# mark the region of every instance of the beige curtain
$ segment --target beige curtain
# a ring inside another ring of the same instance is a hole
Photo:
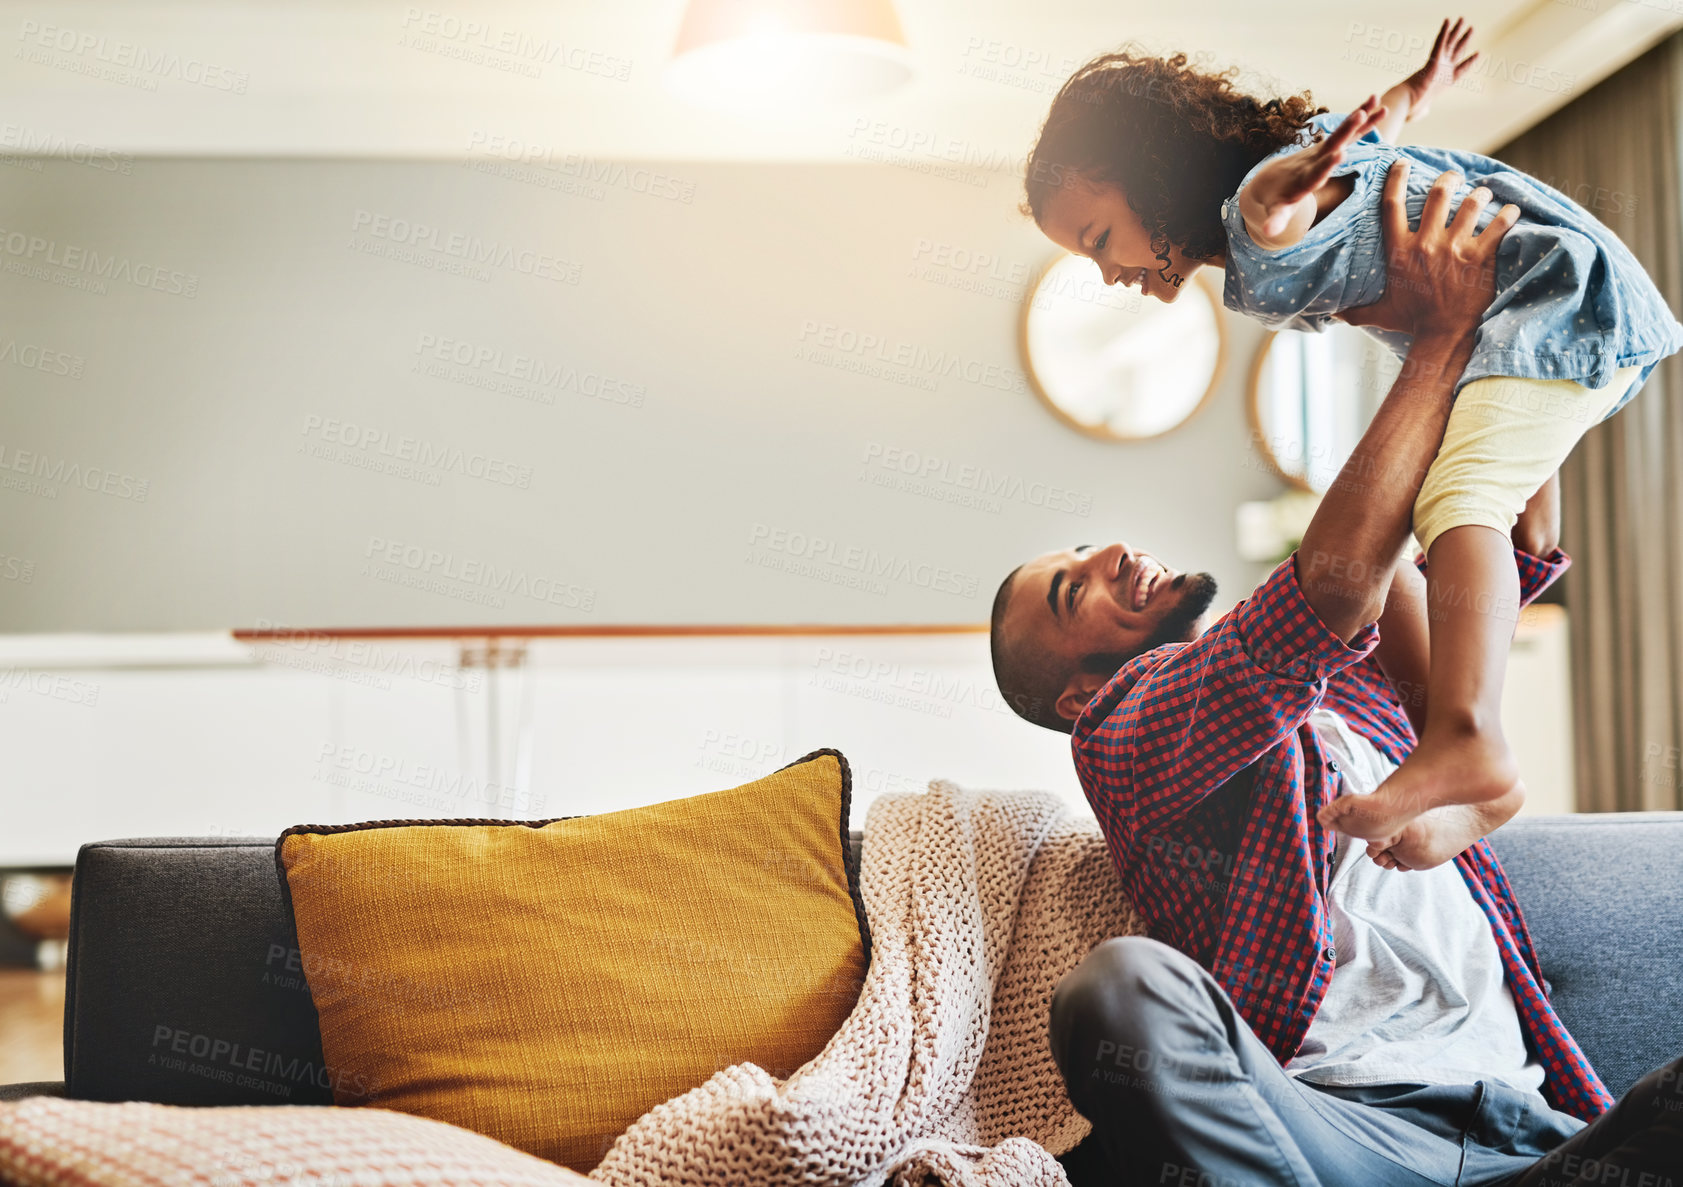
[[[1578,807],[1585,812],[1683,808],[1683,355],[1662,362],[1638,397],[1614,418],[1590,430],[1562,471],[1563,545],[1576,561],[1563,585],[1570,618]],[[1683,124],[1683,35],[1671,38],[1494,155],[1570,194],[1618,234],[1646,268],[1674,311],[1683,310],[1683,175],[1679,139]]]

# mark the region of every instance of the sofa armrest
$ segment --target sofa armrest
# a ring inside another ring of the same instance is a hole
[[[35,1096],[66,1097],[66,1087],[63,1081],[49,1081],[47,1082],[27,1082],[0,1086],[0,1102],[19,1100]]]
[[[64,1033],[67,1094],[74,1098],[204,1105],[330,1103],[329,1074],[323,1066],[317,1017],[304,978],[287,959],[296,946],[295,927],[281,900],[270,838],[170,838],[115,841],[85,845],[79,853],[74,878]]]

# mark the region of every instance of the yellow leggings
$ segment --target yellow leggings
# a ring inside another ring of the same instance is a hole
[[[1483,524],[1508,535],[1530,498],[1559,467],[1585,432],[1607,415],[1643,369],[1635,366],[1618,369],[1612,381],[1601,389],[1590,389],[1574,381],[1493,377],[1476,380],[1463,387],[1452,409],[1440,449],[1429,470],[1414,508],[1414,533],[1422,549],[1428,551],[1438,535],[1454,527]]]

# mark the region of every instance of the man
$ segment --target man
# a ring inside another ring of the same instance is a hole
[[[1504,207],[1481,235],[1474,232],[1489,191],[1473,190],[1446,227],[1453,175],[1438,179],[1414,232],[1407,226],[1399,172],[1387,178],[1384,223],[1392,284],[1360,321],[1413,335],[1404,369],[1309,526],[1299,551],[1232,612],[1210,624],[1213,579],[1175,571],[1121,543],[1045,554],[1011,573],[995,598],[992,637],[995,672],[1006,698],[1027,720],[1071,734],[1076,767],[1126,888],[1152,935],[1106,941],[1062,981],[1051,1003],[1051,1044],[1073,1103],[1091,1121],[1112,1182],[1201,1184],[1625,1184],[1683,1183],[1683,1059],[1641,1081],[1617,1106],[1553,1011],[1516,900],[1482,836],[1514,812],[1518,799],[1429,811],[1396,836],[1364,844],[1323,829],[1316,813],[1339,794],[1369,794],[1411,751],[1422,715],[1428,636],[1421,575],[1403,555],[1412,505],[1445,427],[1452,392],[1494,291],[1495,251],[1515,212]],[[1514,533],[1523,599],[1535,598],[1570,563],[1555,547],[1558,514],[1553,482],[1535,497]]]

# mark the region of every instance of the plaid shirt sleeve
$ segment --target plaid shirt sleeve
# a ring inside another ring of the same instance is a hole
[[[1374,657],[1364,663],[1352,666],[1330,684],[1328,704],[1365,734],[1387,759],[1400,765],[1419,742],[1404,707],[1405,700],[1411,699],[1416,706],[1424,702],[1424,686],[1395,686]],[[1516,549],[1514,555],[1519,577],[1520,605],[1528,605],[1549,587],[1572,565],[1569,557],[1557,548],[1544,559]],[[1423,555],[1416,558],[1416,567],[1424,574],[1428,569]]]
[[[1086,783],[1129,787],[1137,830],[1148,833],[1195,808],[1207,796],[1293,733],[1321,702],[1330,676],[1367,657],[1379,641],[1377,628],[1369,623],[1347,645],[1322,622],[1300,591],[1293,554],[1255,592],[1194,642],[1159,647],[1127,664],[1089,704],[1075,724],[1075,758]]]
[[[1514,554],[1519,576],[1521,606],[1529,605],[1559,579],[1571,565],[1571,557],[1559,548],[1554,549],[1546,558],[1540,558],[1516,548]],[[1429,573],[1425,555],[1421,554],[1414,563],[1423,576]]]
[[[1571,565],[1571,558],[1557,547],[1547,558],[1539,558],[1518,549],[1514,552],[1519,573],[1521,594],[1521,605],[1528,605],[1550,587]]]

